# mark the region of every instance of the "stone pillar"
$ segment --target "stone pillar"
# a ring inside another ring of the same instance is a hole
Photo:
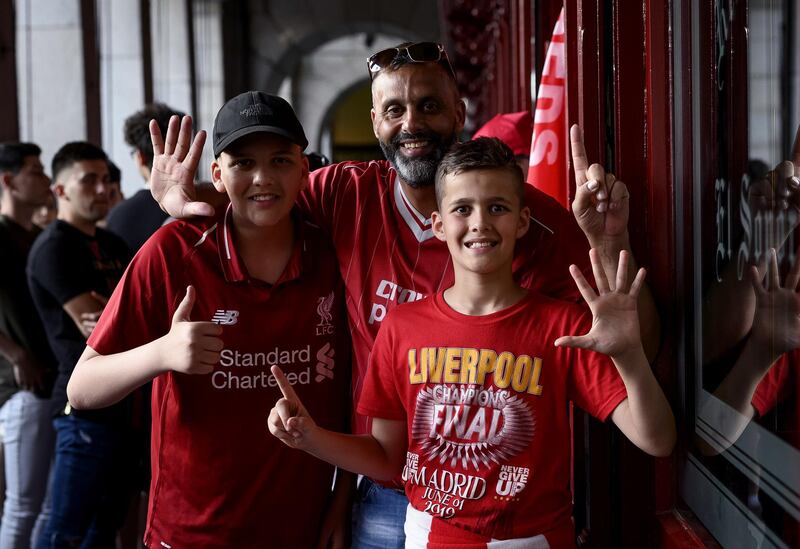
[[[285,97],[291,102],[305,130],[309,143],[308,151],[320,152],[330,158],[332,154],[330,136],[325,136],[326,126],[330,121],[326,118],[337,101],[344,94],[360,83],[368,79],[366,60],[370,54],[402,42],[401,38],[389,35],[377,35],[372,43],[366,45],[362,35],[358,34],[343,37],[329,42],[303,58],[290,87],[281,89],[292,90],[294,97]],[[370,105],[365,105],[363,117],[368,118]]]
[[[16,18],[17,79],[19,108],[19,140],[36,142],[42,149],[42,160],[49,174],[49,164],[55,152],[66,142],[87,139],[81,17],[79,0],[16,0]]]
[[[194,116],[197,127],[208,131],[209,135],[200,163],[198,175],[200,179],[210,180],[210,164],[213,159],[211,134],[216,113],[226,100],[224,93],[224,64],[222,44],[222,3],[212,0],[195,0],[193,18],[194,29],[196,80],[196,95],[197,111]]]
[[[185,0],[173,0],[169,1],[151,1],[151,15],[153,91],[155,101],[163,102],[176,109],[192,114],[191,74],[188,19],[186,10],[187,6]]]
[[[100,52],[101,94],[101,111],[103,147],[109,156],[122,170],[122,185],[124,196],[129,197],[142,188],[144,182],[136,167],[131,154],[131,147],[125,143],[123,135],[124,119],[144,106],[144,82],[142,52],[142,39],[139,0],[116,0],[112,2],[97,2]]]

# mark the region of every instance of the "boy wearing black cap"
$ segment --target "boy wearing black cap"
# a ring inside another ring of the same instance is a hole
[[[332,428],[345,428],[348,415],[349,357],[343,311],[343,292],[331,248],[316,227],[301,220],[293,210],[297,194],[308,182],[308,166],[302,152],[308,143],[291,107],[281,98],[258,92],[246,92],[225,103],[215,119],[212,179],[218,191],[227,193],[232,203],[218,218],[177,222],[161,228],[141,249],[112,296],[71,379],[67,392],[74,408],[106,407],[153,378],[152,480],[145,543],[148,547],[316,547],[330,493],[333,469],[312,458],[300,457],[264,436],[264,418],[280,393],[269,365],[281,364],[298,392]],[[153,147],[157,154],[185,147],[174,130]]]

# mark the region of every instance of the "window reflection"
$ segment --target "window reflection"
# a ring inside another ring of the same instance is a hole
[[[747,3],[715,1],[712,15],[695,1],[693,15],[713,23],[714,39],[705,45],[700,37],[693,36],[693,64],[714,81],[713,87],[694,78],[693,92],[712,106],[709,124],[694,123],[692,133],[696,164],[693,181],[695,267],[693,278],[696,300],[694,357],[697,366],[695,400],[695,448],[690,452],[684,488],[686,498],[712,533],[725,545],[750,546],[798,546],[800,542],[800,374],[800,261],[797,255],[800,200],[800,142],[791,149],[799,123],[796,103],[798,70],[794,50],[797,11],[791,2],[754,0]],[[713,70],[704,72],[703,53],[711,59]],[[742,535],[733,538],[719,533],[731,528]],[[703,100],[695,100],[695,117],[708,116],[698,109]],[[710,489],[705,493],[691,482]],[[739,109],[746,106],[746,117]]]
[[[695,320],[695,447],[691,450],[683,485],[684,497],[723,545],[750,546],[800,546],[800,374],[800,260],[797,253],[800,212],[800,140],[798,106],[799,95],[795,34],[797,10],[791,1],[718,2],[709,10],[695,1],[692,15],[713,25],[714,38],[705,49],[702,37],[693,36],[693,68],[715,81],[711,86],[695,74],[693,116],[704,120],[693,124],[693,221]],[[737,536],[724,535],[723,530],[738,532]],[[703,70],[709,60],[713,71]],[[701,32],[697,22],[691,33]]]

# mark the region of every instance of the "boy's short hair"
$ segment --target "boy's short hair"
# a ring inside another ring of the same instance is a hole
[[[147,105],[141,110],[129,116],[125,121],[123,130],[125,142],[140,152],[147,167],[151,169],[154,157],[149,129],[149,123],[151,119],[155,119],[163,137],[166,135],[170,118],[174,115],[183,117],[184,113],[176,110],[162,103],[152,103]]]
[[[52,160],[52,173],[53,181],[57,181],[62,171],[71,167],[74,163],[87,160],[100,160],[108,162],[107,156],[101,148],[91,143],[82,141],[68,143],[61,147],[56,153]]]
[[[470,141],[454,144],[442,159],[437,170],[435,180],[435,189],[437,206],[441,204],[444,193],[444,185],[447,175],[458,175],[465,172],[480,170],[492,170],[505,171],[511,175],[515,191],[522,205],[524,201],[524,180],[522,171],[516,162],[515,155],[507,145],[497,138],[481,137]]]
[[[26,142],[19,143],[4,143],[0,144],[0,172],[10,172],[15,175],[19,173],[24,164],[25,158],[31,156],[40,156],[41,152],[40,147],[35,144]]]
[[[109,181],[112,183],[121,183],[121,171],[119,167],[115,163],[109,159],[108,161],[109,177]]]

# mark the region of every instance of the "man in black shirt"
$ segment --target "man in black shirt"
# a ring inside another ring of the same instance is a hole
[[[63,146],[53,158],[53,188],[58,199],[58,219],[44,230],[34,245],[29,257],[27,271],[30,289],[47,331],[51,347],[58,361],[59,372],[53,391],[53,400],[64,406],[64,412],[53,421],[57,434],[55,458],[51,479],[51,518],[37,542],[38,547],[80,544],[81,539],[89,546],[112,546],[124,513],[125,495],[118,481],[128,473],[121,469],[127,456],[124,444],[129,437],[127,402],[92,412],[73,412],[67,403],[65,388],[72,371],[85,347],[90,328],[81,322],[84,316],[101,310],[120,278],[131,255],[122,239],[94,225],[108,212],[109,173],[105,152],[90,143],[74,142]]]
[[[122,202],[109,213],[106,228],[122,238],[127,244],[131,252],[135,253],[142,245],[169,217],[152,197],[149,188],[145,187]],[[133,158],[147,186],[153,161],[153,152],[149,129],[149,123],[152,118],[156,120],[163,134],[165,134],[170,117],[176,114],[183,117],[182,113],[160,103],[148,105],[126,119],[124,127],[125,142],[133,148]]]
[[[31,143],[6,143],[0,145],[0,252],[5,266],[0,270],[0,405],[0,422],[3,432],[4,469],[6,481],[6,496],[0,532],[0,548],[29,547],[34,525],[42,507],[55,436],[52,425],[53,405],[48,396],[56,364],[28,288],[25,271],[28,256],[35,239],[42,231],[32,223],[32,213],[50,197],[50,179],[46,176],[39,158],[41,148]]]

